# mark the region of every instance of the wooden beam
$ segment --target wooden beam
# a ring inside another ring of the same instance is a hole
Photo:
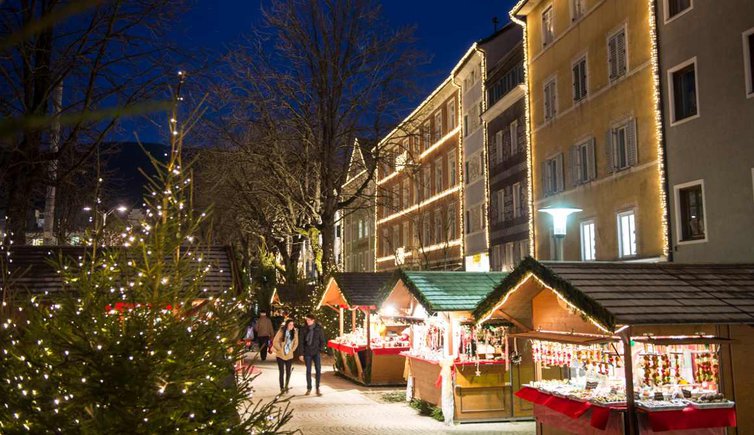
[[[633,376],[633,364],[631,342],[630,327],[620,333],[624,349],[624,370],[626,390],[626,397],[627,409],[625,423],[625,435],[639,435],[638,417],[636,409]]]
[[[340,336],[344,335],[344,311],[343,307],[339,307],[339,334]]]

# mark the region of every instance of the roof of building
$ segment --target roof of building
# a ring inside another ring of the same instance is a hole
[[[350,307],[360,306],[365,307],[378,306],[387,295],[387,287],[393,274],[389,272],[341,272],[333,274],[332,278]]]
[[[296,284],[291,285],[281,284],[274,289],[271,300],[273,303],[277,302],[282,305],[292,305],[305,304],[309,301],[309,297],[316,291],[316,286],[308,284],[304,285]]]
[[[555,290],[571,303],[612,330],[621,325],[676,324],[709,324],[754,323],[754,264],[713,264],[582,262],[540,262],[528,257],[479,305],[474,314],[479,319],[490,313],[504,296],[532,274],[545,285]]]
[[[507,273],[497,272],[460,272],[438,271],[411,271],[397,270],[395,281],[402,280],[404,284],[428,312],[447,311],[472,311],[505,277]]]
[[[9,270],[11,274],[11,288],[17,291],[40,295],[46,294],[53,295],[66,290],[61,275],[57,272],[61,259],[64,263],[76,267],[90,252],[91,248],[83,246],[14,246],[10,252]],[[203,255],[202,262],[211,266],[203,282],[208,294],[218,294],[230,288],[241,289],[231,250],[228,246],[212,246],[201,249]]]

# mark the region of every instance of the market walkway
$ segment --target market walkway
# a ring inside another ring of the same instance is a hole
[[[291,380],[291,394],[287,396],[294,414],[289,429],[299,429],[305,435],[334,434],[453,434],[457,433],[470,434],[534,434],[535,430],[533,422],[524,422],[477,424],[466,424],[449,427],[428,417],[420,416],[405,403],[387,403],[382,400],[383,393],[399,391],[394,388],[370,388],[359,386],[337,376],[333,372],[331,367],[323,361],[322,397],[304,395],[306,389],[305,366],[301,363],[295,364]],[[257,361],[255,366],[261,370],[261,375],[254,381],[255,399],[270,399],[279,392],[277,366],[272,357],[265,362]]]

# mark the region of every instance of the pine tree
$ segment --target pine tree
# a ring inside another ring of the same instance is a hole
[[[238,343],[249,299],[228,288],[218,295],[208,292],[203,281],[214,266],[204,258],[204,243],[195,237],[207,213],[195,213],[192,207],[190,165],[182,165],[182,143],[186,133],[173,116],[171,150],[166,163],[152,157],[158,175],[149,179],[145,197],[146,215],[141,225],[126,228],[121,248],[100,246],[96,231],[86,255],[78,259],[58,258],[57,265],[65,285],[65,294],[53,298],[27,297],[4,304],[0,335],[0,366],[0,433],[165,433],[188,432],[211,433],[284,433],[282,427],[290,420],[290,412],[275,400],[265,403],[252,399],[252,377],[244,373],[236,375],[233,364],[243,356],[243,348]]]

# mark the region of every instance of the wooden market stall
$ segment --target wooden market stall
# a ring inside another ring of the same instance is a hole
[[[538,434],[589,433],[651,434],[671,431],[676,434],[754,433],[754,401],[748,399],[752,385],[750,374],[754,368],[754,290],[754,265],[693,265],[666,263],[542,263],[527,257],[474,311],[477,322],[504,319],[514,324],[511,336],[528,340],[527,351],[535,364],[534,382],[516,392],[516,396],[533,403]]]
[[[526,412],[514,412],[506,334],[509,323],[503,322],[493,327],[477,328],[471,316],[472,311],[495,287],[505,277],[503,273],[397,271],[392,290],[381,306],[383,316],[393,315],[411,323],[411,349],[404,353],[408,360],[407,397],[425,401],[442,409],[446,422],[464,422],[497,421],[527,416]]]
[[[334,274],[329,281],[318,307],[327,306],[339,311],[339,336],[328,341],[328,347],[332,349],[335,357],[335,370],[340,374],[356,382],[367,385],[401,385],[405,383],[403,375],[406,360],[400,354],[408,349],[406,338],[402,334],[406,328],[405,324],[388,321],[376,313],[377,308],[386,295],[386,286],[391,279],[392,273],[388,272],[377,273],[367,272],[346,272]],[[350,317],[350,332],[346,333],[346,317]],[[358,312],[362,313],[362,322],[358,322],[357,317]]]

